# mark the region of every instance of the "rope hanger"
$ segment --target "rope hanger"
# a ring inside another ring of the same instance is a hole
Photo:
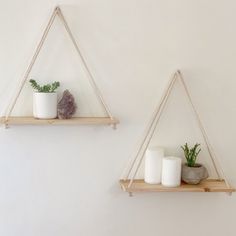
[[[177,80],[179,80],[184,89],[184,91],[195,116],[200,130],[207,148],[210,158],[212,162],[217,175],[220,180],[224,179],[226,184],[229,189],[231,184],[229,184],[216,156],[210,143],[207,135],[199,115],[195,106],[193,102],[187,87],[182,75],[178,69],[174,74],[170,80],[164,93],[160,101],[160,102],[155,110],[151,120],[146,129],[144,133],[144,137],[142,138],[141,143],[129,167],[125,176],[124,180],[129,180],[128,188],[131,188],[138,171],[144,158],[146,151],[153,136],[160,119],[162,115],[170,94]]]
[[[8,119],[12,112],[15,106],[21,92],[37,59],[44,43],[47,37],[53,23],[56,17],[57,16],[58,16],[62,23],[65,29],[69,36],[69,37],[75,48],[77,53],[79,56],[86,71],[87,72],[90,84],[94,90],[95,93],[97,98],[104,109],[105,112],[109,118],[113,119],[113,117],[110,111],[110,110],[105,102],[101,93],[95,82],[94,78],[91,72],[90,71],[85,59],[84,58],[73,35],[67,22],[59,6],[56,6],[54,10],[45,29],[41,38],[38,44],[34,54],[29,65],[26,70],[24,75],[20,83],[16,94],[13,98],[13,102],[10,104],[7,110],[5,118],[5,122],[6,126],[7,124]]]

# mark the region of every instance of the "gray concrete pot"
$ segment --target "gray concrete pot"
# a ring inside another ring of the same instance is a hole
[[[188,167],[187,164],[185,164],[182,166],[182,170],[181,177],[183,181],[189,184],[196,184],[200,183],[201,180],[208,178],[209,175],[207,170],[203,165],[199,164],[195,164],[195,166],[193,167]]]

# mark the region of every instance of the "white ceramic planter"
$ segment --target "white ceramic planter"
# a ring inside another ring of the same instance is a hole
[[[35,118],[42,119],[52,119],[57,117],[57,93],[43,93],[35,92],[33,95],[33,114]]]

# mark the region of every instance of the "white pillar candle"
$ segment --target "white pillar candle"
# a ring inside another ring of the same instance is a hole
[[[160,184],[161,182],[161,174],[162,164],[162,160],[164,156],[164,149],[159,147],[151,147],[147,149],[145,155],[145,175],[144,180],[146,183],[153,184]]]
[[[161,182],[163,186],[172,187],[176,187],[180,185],[181,183],[181,162],[182,162],[181,158],[177,157],[164,157],[162,163],[162,178]]]

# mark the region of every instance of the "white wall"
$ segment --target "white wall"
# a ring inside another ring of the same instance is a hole
[[[196,105],[201,115],[212,144],[230,181],[236,186],[235,168],[236,162],[235,156],[236,110],[234,103],[236,96],[235,66],[236,62],[236,5],[235,1],[205,0],[151,0],[147,1],[123,0],[118,1],[112,0],[66,0],[60,2],[64,13],[96,79],[98,85],[115,116],[120,118],[121,123],[116,131],[108,127],[52,127],[14,126],[7,130],[0,129],[0,236],[73,236],[77,235],[86,236],[174,235],[196,235],[235,236],[236,196],[228,197],[225,193],[177,193],[141,194],[130,198],[119,189],[118,180],[133,151],[171,74],[177,67],[182,70]],[[29,61],[33,51],[53,8],[58,1],[49,0],[33,1],[22,0],[6,1],[1,0],[0,15],[0,107],[2,113]],[[33,71],[31,76],[40,80],[61,80],[63,88],[68,87],[76,93],[77,74],[81,80],[85,77],[81,71],[72,47],[62,27],[57,22]],[[179,147],[186,139],[191,142],[202,141],[194,119],[177,84],[161,122],[159,132],[153,142],[170,148],[166,152],[179,153]],[[31,113],[31,88],[27,85],[16,107],[15,114]],[[85,112],[100,112],[96,104],[89,100],[85,93],[81,98],[86,100],[79,107]],[[207,153],[203,150],[201,160],[211,169]]]

